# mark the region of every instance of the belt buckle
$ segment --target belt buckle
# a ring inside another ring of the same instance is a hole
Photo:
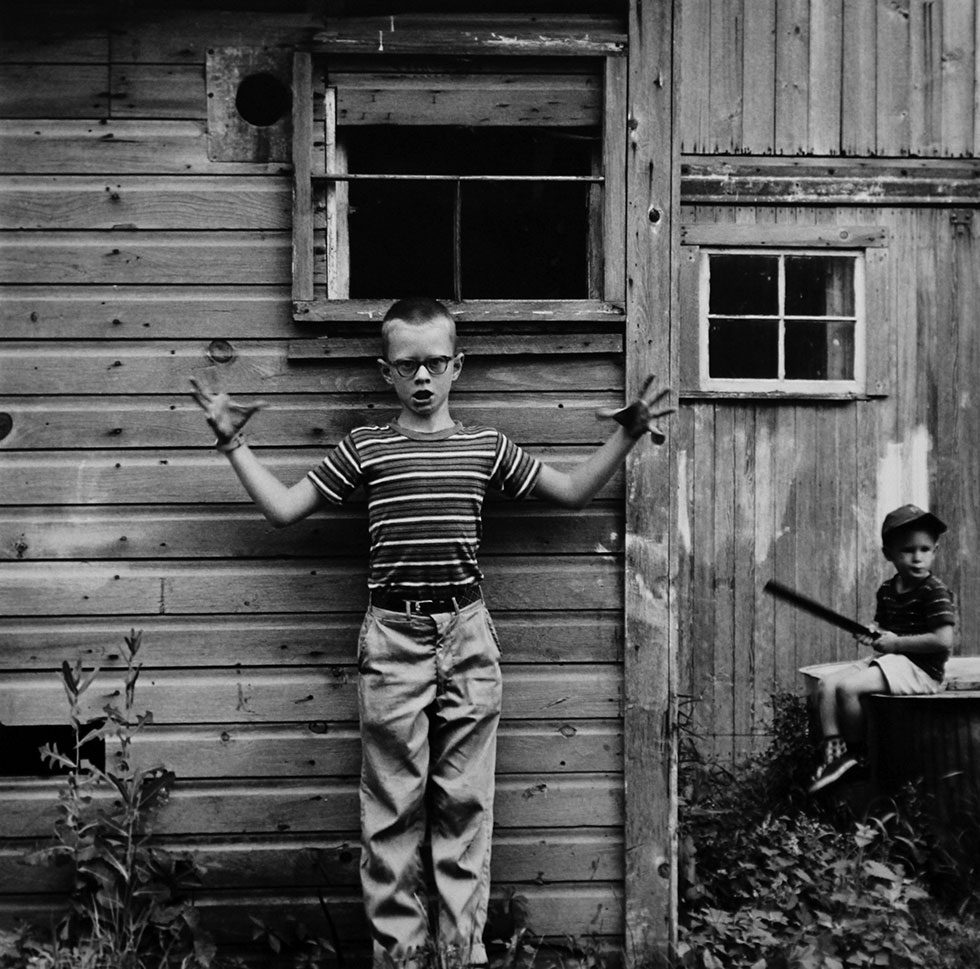
[[[423,604],[432,603],[436,601],[432,599],[423,599],[411,600],[405,599],[406,610],[413,615],[419,615],[424,614],[421,608]]]

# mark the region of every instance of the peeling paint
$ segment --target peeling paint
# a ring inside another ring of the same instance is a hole
[[[678,507],[677,536],[684,554],[689,553],[692,546],[688,499],[688,458],[686,450],[678,449],[677,456]]]
[[[887,442],[883,456],[878,459],[877,478],[876,522],[880,522],[890,510],[907,503],[912,503],[924,508],[929,508],[929,453],[931,449],[931,442],[926,425],[919,424],[903,440]]]

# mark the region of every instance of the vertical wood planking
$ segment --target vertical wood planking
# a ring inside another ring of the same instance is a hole
[[[949,569],[953,555],[958,564],[954,577],[957,581],[960,610],[960,630],[965,652],[971,649],[964,644],[976,644],[980,635],[980,597],[975,593],[980,586],[980,434],[980,408],[975,399],[962,393],[956,402],[958,409],[950,445],[959,458],[957,478],[958,486],[952,521],[952,547],[948,547],[943,562],[943,569]],[[966,212],[954,228],[954,269],[953,304],[956,323],[957,367],[951,382],[961,388],[974,385],[980,368],[980,329],[977,325],[976,310],[980,288],[977,271],[980,219],[974,209],[969,219]]]
[[[717,404],[715,408],[714,437],[714,463],[715,489],[712,513],[714,517],[714,574],[712,588],[712,607],[714,614],[713,706],[712,711],[715,736],[714,754],[721,759],[732,760],[734,755],[734,667],[736,659],[734,604],[735,538],[735,516],[734,408],[733,404]]]
[[[841,138],[842,25],[843,21],[842,0],[811,0],[809,34],[809,79],[808,92],[809,148],[815,155],[839,154]]]
[[[973,102],[974,106],[973,129],[973,156],[980,156],[980,11],[977,11],[975,18],[974,37],[974,93]]]
[[[942,46],[942,5],[931,0],[911,0],[910,11],[910,153],[922,155],[939,154],[942,138],[942,87],[941,78]]]
[[[759,154],[772,154],[775,134],[775,37],[776,21],[775,0],[748,0],[744,8],[744,34],[742,68],[742,151]]]
[[[742,145],[741,121],[743,114],[742,88],[743,36],[743,0],[711,0],[709,29],[711,60],[709,71],[710,151],[726,153],[740,150]]]
[[[715,727],[714,705],[715,691],[715,660],[714,591],[716,564],[714,527],[715,481],[714,443],[716,434],[714,417],[716,408],[710,403],[703,402],[694,405],[692,489],[692,525],[693,587],[690,602],[692,608],[690,654],[692,708],[691,713],[692,727],[705,753],[713,750]]]
[[[754,464],[756,407],[750,403],[734,410],[735,425],[733,430],[732,447],[734,489],[733,493],[734,553],[732,580],[733,616],[735,643],[733,654],[733,716],[736,760],[752,751],[752,740],[760,707],[756,681],[757,645],[754,639],[756,603],[759,589],[755,565],[755,535],[758,524],[755,518],[755,492],[757,476]]]
[[[312,69],[310,53],[297,50],[293,60],[293,123],[292,146],[293,176],[292,285],[293,301],[311,301],[314,295],[312,180],[313,107],[312,102]]]
[[[625,876],[626,966],[667,966],[676,936],[676,643],[675,562],[670,542],[676,515],[676,443],[671,435],[667,447],[657,449],[644,442],[631,453],[626,466],[627,495],[625,573],[624,734],[626,872]],[[650,372],[672,382],[676,369],[676,343],[670,330],[677,314],[674,258],[679,242],[679,143],[676,128],[676,90],[673,80],[673,0],[629,3],[629,138],[627,184],[627,273],[626,398],[636,394]]]
[[[603,158],[602,162],[604,181],[602,192],[604,201],[602,219],[604,271],[604,298],[608,301],[621,302],[625,296],[625,268],[624,263],[625,229],[623,208],[608,201],[625,198],[628,63],[626,58],[613,57],[605,59]]]
[[[909,77],[910,49],[909,20],[909,0],[877,0],[876,7],[877,62],[876,69],[876,152],[881,155],[898,156],[908,153],[910,140],[909,109],[910,82]]]
[[[942,8],[942,48],[941,71],[942,107],[942,143],[945,154],[959,156],[971,153],[974,140],[973,126],[975,110],[976,79],[975,75],[977,2],[945,3]]]
[[[779,444],[775,431],[777,409],[761,405],[756,408],[755,421],[755,437],[753,462],[755,471],[754,508],[754,556],[757,589],[761,589],[765,582],[774,577],[774,540],[778,527],[776,502],[778,483],[775,477],[775,453]],[[775,600],[770,596],[757,594],[754,620],[753,639],[756,656],[755,688],[763,706],[771,693],[778,689],[774,665],[774,620]],[[754,729],[764,726],[756,722]]]
[[[776,0],[776,30],[775,67],[776,71],[775,132],[775,150],[777,154],[798,154],[808,150],[808,99],[806,85],[808,77],[809,37],[809,0]]]
[[[876,61],[876,5],[868,0],[843,0],[842,106],[841,131],[841,152],[850,155],[874,154],[876,146],[876,86],[877,82]]]
[[[679,104],[681,137],[681,150],[687,153],[703,153],[710,150],[710,86],[711,64],[710,33],[711,11],[710,0],[686,0],[678,6],[679,25],[681,40],[681,60],[680,77],[681,95]]]

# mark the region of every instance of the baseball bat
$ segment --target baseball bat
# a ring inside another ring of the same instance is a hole
[[[868,636],[877,637],[878,633],[874,629],[838,612],[799,592],[775,580],[770,580],[765,584],[764,589],[769,594],[856,636]]]

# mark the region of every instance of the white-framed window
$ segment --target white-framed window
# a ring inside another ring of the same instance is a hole
[[[865,392],[865,252],[855,249],[704,248],[700,250],[698,354],[700,387],[707,391],[768,391],[815,395]]]
[[[708,222],[682,224],[679,266],[680,327],[679,339],[679,392],[686,397],[853,399],[886,396],[891,382],[892,361],[890,352],[888,229],[874,225]]]

